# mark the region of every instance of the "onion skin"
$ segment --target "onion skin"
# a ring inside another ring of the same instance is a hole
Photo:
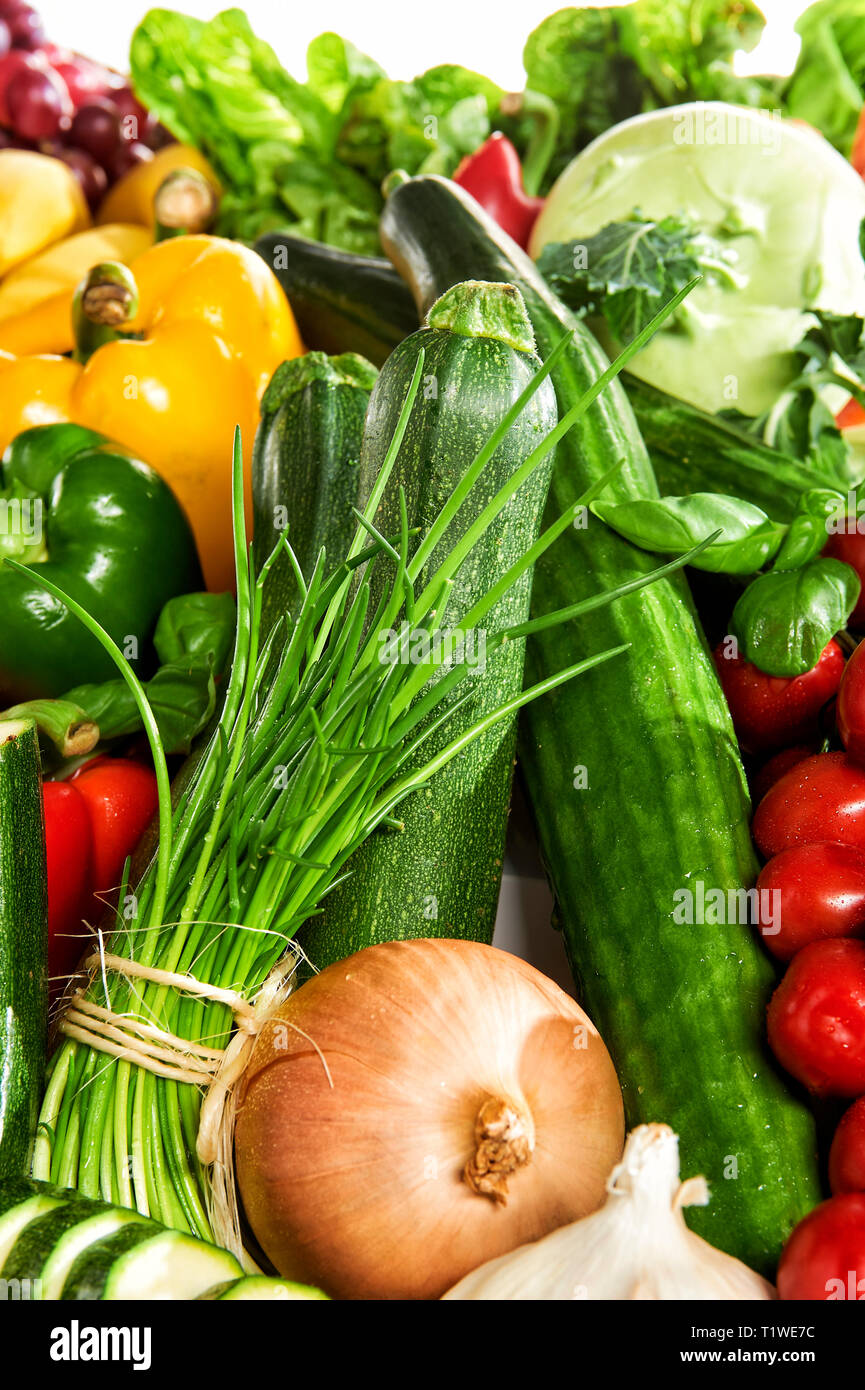
[[[622,1099],[613,1064],[600,1037],[576,1003],[541,973],[512,955],[475,942],[424,939],[377,944],[329,967],[291,996],[261,1032],[240,1088],[236,1135],[237,1176],[243,1204],[255,1236],[282,1276],[323,1287],[333,1297],[355,1299],[436,1299],[477,1265],[589,1213],[604,1202],[606,1177],[621,1155],[624,1133]],[[492,1099],[504,1101],[519,1114],[532,1151],[528,1163],[519,1158],[507,1176],[505,1201],[471,1188],[462,1173],[478,1152],[477,1118]]]

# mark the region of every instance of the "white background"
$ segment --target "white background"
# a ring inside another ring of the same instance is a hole
[[[375,59],[394,78],[408,78],[436,63],[459,62],[485,74],[507,89],[520,89],[524,84],[521,56],[525,38],[546,15],[561,7],[555,0],[523,0],[509,8],[499,0],[435,0],[435,5],[385,3],[381,0],[317,0],[302,6],[291,0],[246,0],[244,7],[255,31],[273,45],[284,64],[297,78],[305,78],[305,50],[312,37],[328,29],[342,34]],[[496,930],[496,944],[527,959],[572,992],[573,987],[560,936],[549,929],[552,901],[541,871],[526,845],[525,816],[518,799],[513,819],[519,862],[506,864]],[[148,6],[140,0],[33,0],[43,17],[49,38],[126,71],[130,34]],[[740,71],[790,71],[795,62],[799,42],[792,27],[807,0],[762,0],[768,24],[759,48],[736,64]],[[175,8],[206,19],[229,5],[208,0],[183,0]]]
[[[305,77],[305,52],[310,39],[324,30],[335,30],[372,56],[394,77],[405,78],[440,62],[458,62],[484,73],[510,90],[523,86],[521,52],[526,36],[547,15],[562,5],[555,0],[523,0],[509,6],[501,0],[437,0],[431,5],[379,0],[315,0],[304,5],[288,0],[239,0],[254,29],[274,46],[283,62],[297,78]],[[31,0],[43,17],[50,38],[125,71],[130,33],[148,7],[143,0]],[[763,0],[762,8],[769,22],[759,52],[749,56],[741,69],[787,71],[794,65],[798,42],[792,27],[806,0]],[[206,0],[182,0],[172,7],[205,19],[230,5]]]

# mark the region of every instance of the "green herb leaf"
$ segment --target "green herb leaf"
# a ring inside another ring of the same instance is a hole
[[[528,88],[551,97],[560,112],[560,126],[556,155],[550,169],[551,182],[578,150],[620,121],[639,113],[695,99],[735,101],[745,105],[771,107],[779,105],[775,82],[762,78],[736,76],[731,60],[735,51],[754,47],[766,21],[753,0],[637,0],[620,8],[592,6],[563,8],[550,15],[528,37],[523,56]]]
[[[775,570],[754,580],[740,597],[733,612],[730,631],[737,639],[744,656],[761,670],[774,676],[794,677],[814,668],[827,642],[845,626],[859,596],[860,581],[851,566],[832,559],[817,559],[797,570]]]
[[[826,489],[812,489],[801,496],[787,533],[775,559],[774,570],[790,570],[798,568],[816,558],[826,544],[829,518],[844,516],[845,498],[837,491]]]
[[[661,303],[700,273],[714,274],[724,266],[723,251],[702,235],[691,221],[681,216],[669,216],[658,222],[645,219],[636,210],[631,218],[609,224],[584,241],[547,244],[538,261],[538,267],[560,298],[579,313],[592,315],[603,314],[615,338],[622,344],[629,342],[651,318]]]
[[[641,500],[618,504],[600,501],[591,504],[591,511],[619,534],[642,549],[662,554],[683,554],[719,528],[723,533],[693,560],[693,567],[711,572],[744,575],[756,573],[778,551],[785,529],[775,523],[760,509],[737,498],[710,493],[696,493],[688,496]]]
[[[215,707],[216,693],[215,679],[226,667],[235,633],[235,604],[231,594],[192,593],[171,598],[161,611],[154,635],[154,644],[161,666],[143,688],[152,707],[166,753],[187,753],[195,737],[209,721]],[[134,694],[125,680],[117,679],[103,683],[78,686],[63,697],[81,708],[99,727],[101,738],[106,740],[129,735],[142,728],[140,710]]]
[[[865,320],[856,315],[838,315],[818,310],[813,312],[817,321],[805,334],[794,356],[797,369],[795,376],[769,411],[751,422],[749,428],[772,446],[804,460],[820,471],[829,483],[846,486],[859,481],[861,470],[824,399],[825,387],[841,387],[865,404]]]

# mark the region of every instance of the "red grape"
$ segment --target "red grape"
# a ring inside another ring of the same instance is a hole
[[[13,78],[23,71],[31,71],[42,72],[46,71],[46,66],[40,55],[28,53],[18,50],[12,50],[0,59],[0,124],[9,128],[11,122],[6,102],[6,91]]]
[[[130,88],[126,86],[113,90],[111,97],[120,114],[122,136],[127,142],[144,141],[154,125],[153,118],[143,105],[139,102]]]
[[[0,57],[5,57],[11,47],[11,38],[8,25],[4,19],[0,17]]]
[[[98,205],[107,190],[108,178],[106,171],[89,153],[81,149],[70,147],[57,150],[57,157],[69,166],[80,182],[83,191],[92,210]]]
[[[30,139],[50,139],[70,120],[71,104],[66,86],[57,74],[49,69],[44,71],[22,71],[12,78],[6,90],[6,102],[12,127],[16,133]]]
[[[97,97],[89,100],[79,108],[73,119],[70,131],[70,143],[85,151],[100,163],[105,164],[113,160],[121,144],[120,122],[117,109],[107,97]]]
[[[38,49],[47,39],[42,21],[37,12],[27,5],[23,5],[5,16],[8,25],[13,48],[28,50]]]
[[[56,50],[47,54],[49,63],[67,84],[73,104],[77,110],[82,104],[88,104],[97,98],[108,95],[115,86],[124,82],[122,78],[88,59],[67,50]]]
[[[153,157],[153,151],[139,141],[133,141],[129,144],[123,143],[111,163],[108,174],[115,179],[119,179],[130,169],[141,163],[149,162]]]

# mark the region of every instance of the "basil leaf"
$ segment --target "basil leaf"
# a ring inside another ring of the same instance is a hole
[[[167,663],[159,668],[151,679],[144,683],[144,689],[155,715],[166,753],[188,753],[193,740],[209,720],[215,706],[215,689],[211,655],[204,654],[182,661]],[[109,740],[134,733],[142,727],[140,713],[125,680],[117,679],[99,684],[83,685],[70,692],[74,700],[99,727],[101,740]]]
[[[774,522],[758,507],[737,498],[711,493],[695,493],[687,496],[640,500],[619,504],[600,501],[591,504],[591,510],[616,532],[640,548],[662,554],[681,555],[720,528],[723,533],[694,560],[693,567],[711,572],[738,575],[753,575],[777,552],[786,528]]]
[[[166,602],[161,611],[155,629],[153,641],[160,664],[183,661],[189,658],[207,654],[212,658],[212,667],[215,674],[220,674],[226,665],[234,638],[236,611],[234,597],[228,593],[193,592],[176,596]]]
[[[787,534],[775,559],[773,568],[777,570],[790,570],[799,568],[818,556],[827,542],[830,518],[844,516],[845,499],[839,492],[827,489],[811,489],[800,497]]]
[[[860,581],[851,566],[833,559],[817,559],[796,570],[774,570],[755,579],[742,594],[733,611],[730,631],[738,640],[742,654],[762,671],[774,676],[793,677],[813,669],[828,641],[845,626],[859,596]]]

